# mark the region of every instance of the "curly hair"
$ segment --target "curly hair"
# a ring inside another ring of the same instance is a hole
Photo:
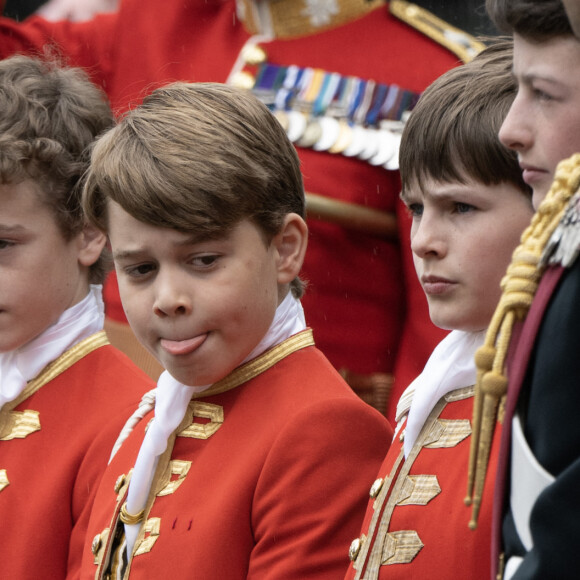
[[[90,158],[89,149],[96,136],[113,125],[113,117],[104,93],[91,82],[87,74],[79,68],[66,67],[55,60],[18,56],[0,61],[0,184],[17,184],[26,180],[34,181],[42,193],[41,199],[53,211],[58,226],[66,240],[70,240],[81,231],[85,223],[81,203],[80,181],[88,166]],[[106,271],[107,259],[103,256],[91,269],[91,282],[102,282]]]

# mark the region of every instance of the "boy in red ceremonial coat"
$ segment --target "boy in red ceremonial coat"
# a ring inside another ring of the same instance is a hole
[[[304,286],[298,276],[307,246],[303,186],[296,151],[273,114],[249,92],[213,83],[177,83],[155,91],[96,144],[84,191],[84,205],[94,224],[108,232],[125,311],[136,336],[167,370],[158,381],[154,414],[148,412],[118,450],[98,491],[88,531],[93,543],[84,549],[82,578],[128,578],[333,579],[343,570],[351,532],[358,530],[366,505],[362,493],[378,469],[393,432],[382,414],[359,400],[314,344],[313,332],[306,326],[300,300]]]
[[[496,134],[515,95],[516,86],[511,73],[512,50],[509,41],[491,45],[471,62],[446,73],[425,91],[405,128],[401,145],[402,198],[412,215],[411,242],[417,273],[427,297],[431,319],[436,325],[452,331],[435,349],[421,375],[406,390],[398,403],[396,436],[373,485],[361,536],[351,544],[352,563],[346,579],[451,578],[488,579],[489,573],[491,513],[491,498],[485,497],[478,530],[467,530],[470,513],[460,503],[465,495],[465,466],[469,455],[476,374],[473,356],[482,341],[500,294],[500,282],[512,252],[532,215],[531,192],[523,181],[515,155],[500,144]]]
[[[104,313],[100,286],[105,272],[102,252],[106,238],[95,228],[86,224],[81,209],[78,183],[89,162],[86,150],[97,134],[112,126],[112,115],[103,95],[81,69],[69,69],[27,57],[14,57],[0,62],[0,520],[0,576],[17,580],[77,576],[91,502],[117,436],[135,404],[150,387],[148,377],[124,355],[109,345],[103,329]]]
[[[398,197],[400,185],[396,164],[399,128],[406,109],[429,83],[461,60],[469,60],[482,46],[470,37],[408,2],[373,0],[337,0],[333,2],[289,0],[266,1],[262,0],[169,0],[161,6],[158,0],[123,0],[116,14],[99,16],[89,23],[49,22],[36,16],[23,23],[0,19],[0,56],[38,49],[49,41],[73,63],[85,67],[109,95],[114,111],[123,111],[141,100],[145,93],[174,80],[223,82],[246,86],[260,94],[285,122],[299,154],[307,193],[310,242],[303,273],[310,286],[303,302],[309,324],[315,330],[319,346],[336,368],[371,376],[395,372],[398,394],[421,370],[431,351],[444,334],[431,324],[413,269],[407,242],[408,220]],[[114,278],[105,287],[108,327],[122,333],[128,329]],[[313,201],[329,201],[330,215],[309,203]],[[394,405],[387,417],[394,416]]]
[[[580,313],[578,297],[580,292],[580,204],[580,45],[577,1],[494,0],[487,3],[488,14],[502,31],[514,34],[513,70],[518,86],[517,95],[498,135],[503,143],[517,152],[524,179],[532,188],[536,214],[514,255],[506,276],[506,285],[494,318],[498,321],[487,333],[485,348],[478,360],[479,377],[477,391],[483,402],[480,424],[481,438],[499,427],[495,411],[499,399],[505,398],[505,413],[498,416],[503,423],[494,499],[493,538],[493,578],[524,580],[552,578],[569,579],[578,577],[577,541],[580,516],[578,493],[580,485],[580,425],[576,416],[580,403],[578,380],[580,373]],[[471,465],[485,466],[486,447],[482,445],[480,454],[472,458]],[[476,483],[482,484],[484,470],[477,474]]]

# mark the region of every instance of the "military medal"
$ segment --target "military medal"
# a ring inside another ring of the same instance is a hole
[[[290,139],[296,146],[358,158],[371,164],[390,170],[398,170],[398,153],[402,128],[419,95],[395,85],[388,85],[352,76],[346,76],[310,67],[302,68],[295,65],[281,66],[266,62],[261,51],[251,50],[247,56],[258,63],[258,73],[252,90],[272,111],[279,121]]]
[[[331,117],[322,117],[318,120],[321,127],[321,135],[318,141],[313,145],[313,149],[320,151],[328,151],[338,140],[341,128],[339,121]]]

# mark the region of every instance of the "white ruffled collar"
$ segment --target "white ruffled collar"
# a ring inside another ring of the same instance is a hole
[[[476,376],[476,369],[474,359],[476,350],[483,344],[485,336],[485,330],[477,332],[467,332],[455,330],[451,332],[437,345],[430,357],[423,371],[407,388],[400,397],[396,414],[397,428],[396,433],[400,428],[401,424],[408,412],[404,441],[405,458],[408,456],[427,418],[438,401],[445,395],[453,390],[475,384]]]

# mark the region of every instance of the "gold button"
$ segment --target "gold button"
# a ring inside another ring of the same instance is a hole
[[[126,476],[125,474],[121,474],[117,479],[115,483],[114,490],[117,495],[126,482]]]
[[[376,498],[382,488],[384,481],[382,478],[378,478],[373,484],[371,487],[369,494],[372,499]]]
[[[260,64],[266,61],[267,56],[265,51],[260,46],[256,45],[246,45],[242,50],[242,57],[245,62],[251,65],[255,65]]]
[[[240,71],[233,76],[231,83],[233,87],[244,89],[253,89],[255,82],[255,78],[249,73],[245,71]]]
[[[399,440],[400,442],[404,442],[405,436],[405,431],[404,429],[401,433],[400,437],[399,435]]]
[[[98,552],[101,547],[102,542],[101,538],[101,534],[97,534],[94,538],[91,545],[91,550],[93,555],[96,556]]]
[[[362,545],[361,538],[357,538],[352,541],[350,546],[349,549],[349,557],[350,561],[355,561],[360,551]]]

